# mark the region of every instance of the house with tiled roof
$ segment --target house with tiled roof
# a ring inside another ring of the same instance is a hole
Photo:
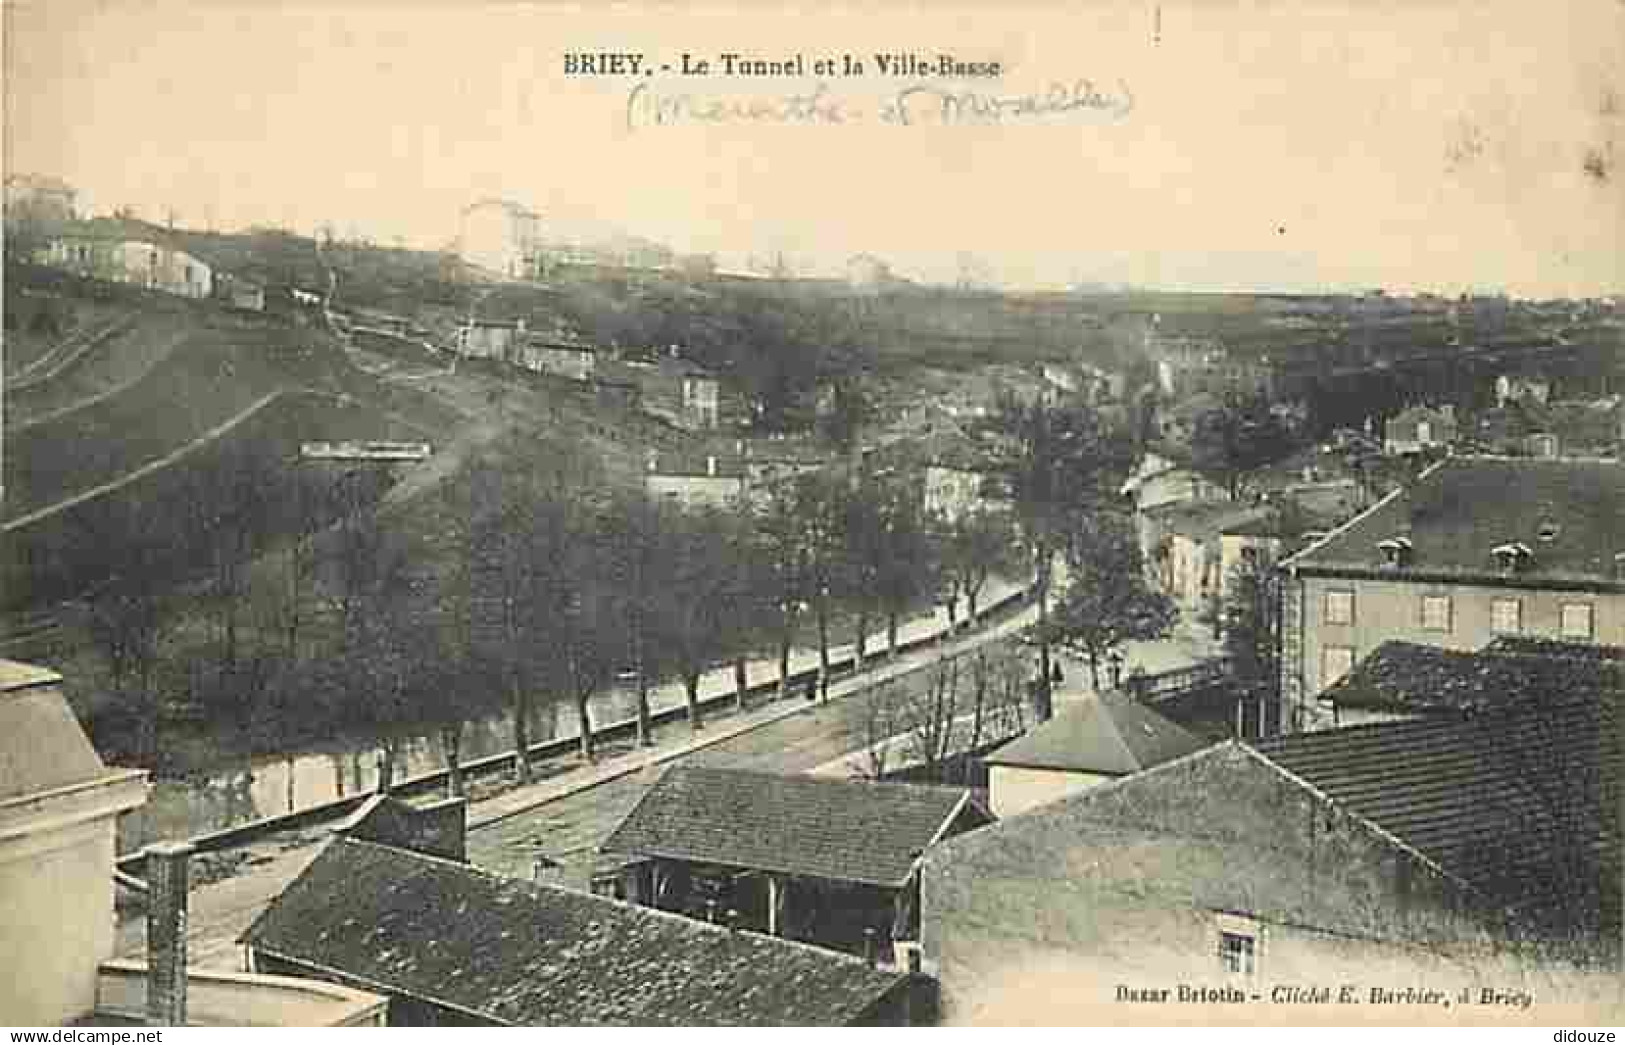
[[[1526,636],[1625,646],[1625,466],[1616,461],[1452,456],[1435,464],[1406,486],[1282,563],[1282,687],[1284,720],[1292,730],[1331,725],[1314,699],[1380,645],[1393,640],[1466,651],[1481,649],[1499,636]]]
[[[1559,699],[1625,690],[1625,648],[1503,635],[1481,651],[1469,652],[1394,640],[1382,644],[1318,697],[1338,726],[1437,716],[1465,717],[1521,707],[1539,707]]]
[[[1560,685],[1584,661],[1552,662],[1528,690],[1530,669],[1491,656],[1487,669],[1495,678],[1466,680],[1459,692],[1443,691],[1421,717],[1275,738],[1259,743],[1258,752],[1303,780],[1343,808],[1399,838],[1493,908],[1509,912],[1521,933],[1545,940],[1580,945],[1617,963],[1621,940],[1620,788],[1625,757],[1619,726],[1622,689],[1616,685]]]
[[[637,902],[702,918],[734,910],[740,923],[771,934],[874,957],[904,967],[917,934],[917,869],[920,856],[931,844],[989,823],[992,818],[965,789],[689,766],[669,768],[600,848],[616,865],[598,886]]]
[[[753,1026],[881,1024],[908,1022],[916,980],[909,975],[875,968],[861,959],[564,888],[498,875],[428,854],[342,837],[329,841],[312,863],[265,909],[241,938],[255,971],[291,973],[364,989],[390,997],[390,1023],[397,1026]]]
[[[1503,936],[1503,919],[1461,875],[1345,800],[1334,797],[1282,761],[1233,740],[1079,792],[931,847],[921,870],[922,969],[938,979],[946,1024],[1062,1023],[1177,1019],[1245,1023],[1315,1011],[1304,1005],[1331,999],[1275,993],[1288,985],[1357,984],[1362,1011],[1376,1011],[1369,989],[1376,984],[1421,985],[1440,993],[1427,1003],[1439,1007],[1445,994],[1472,985],[1480,972],[1458,959]]]
[[[992,751],[982,760],[989,768],[989,800],[992,813],[1001,819],[1188,754],[1207,746],[1207,742],[1139,701],[1115,691],[1105,691],[1063,706],[1054,716],[1022,736]]]

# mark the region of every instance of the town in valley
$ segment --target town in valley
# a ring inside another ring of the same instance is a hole
[[[953,172],[874,173],[876,206],[844,181],[775,188],[719,122],[582,145],[564,131],[499,181],[448,145],[433,171],[406,153],[442,136],[466,149],[561,118],[541,103],[475,105],[477,54],[423,114],[369,110],[371,76],[404,93],[403,38],[332,45],[341,69],[295,77],[271,135],[321,174],[239,180],[203,170],[257,133],[148,93],[154,150],[99,151],[118,120],[68,131],[26,105],[5,173],[0,553],[0,1023],[17,1026],[936,1026],[1259,1021],[1596,1024],[1622,1016],[1621,705],[1625,679],[1625,255],[1598,248],[1543,285],[1469,240],[1492,223],[1461,220],[1489,182],[1437,206],[1462,249],[1428,254],[1385,226],[1313,244],[1327,268],[1230,277],[1266,252],[1223,246],[1235,211],[1284,241],[1295,218],[1196,187],[1065,194],[984,217]],[[1076,230],[1060,277],[1016,278],[1029,259],[995,232],[1103,227],[1114,210],[1162,214],[1211,264],[1156,245],[1107,252]],[[833,45],[933,91],[968,91],[1004,72],[962,37],[916,53]],[[631,35],[612,53],[556,47],[546,76],[645,78],[666,53]],[[929,140],[1017,197],[1050,176],[960,140],[893,137],[899,166]],[[65,26],[25,2],[20,31],[96,41],[101,20]],[[132,173],[181,140],[196,152],[187,177]],[[1584,149],[1562,161],[1565,193],[1605,192]],[[680,74],[704,53],[731,77],[755,59],[680,39]],[[772,59],[786,81],[812,76],[812,39]],[[1165,95],[1137,72],[1134,119],[1155,120]],[[345,212],[401,191],[401,225]],[[372,174],[343,174],[354,136],[384,157]],[[789,126],[769,128],[762,155],[803,147]],[[740,194],[700,198],[688,162]],[[928,133],[998,135],[1001,128],[939,119]],[[1587,126],[1615,134],[1618,103],[1592,105]],[[110,105],[122,72],[73,95]],[[266,13],[267,46],[304,37]],[[1117,105],[1090,85],[1068,107]],[[833,170],[846,129],[822,129]],[[1364,281],[1326,275],[1347,253]],[[1064,131],[1028,123],[998,143]],[[678,151],[705,135],[728,155]],[[765,231],[798,219],[800,241]]]

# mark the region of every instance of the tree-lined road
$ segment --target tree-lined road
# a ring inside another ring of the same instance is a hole
[[[1030,605],[982,630],[966,633],[951,643],[926,646],[892,660],[876,656],[865,673],[832,684],[829,702],[809,705],[798,698],[765,704],[740,715],[713,709],[704,730],[696,735],[682,719],[655,726],[652,748],[603,747],[602,756],[589,766],[572,757],[537,767],[538,782],[470,802],[469,856],[476,865],[501,873],[530,877],[533,855],[541,851],[563,864],[562,884],[585,887],[596,848],[655,780],[662,765],[680,761],[800,773],[864,749],[861,705],[878,681],[923,671],[942,656],[962,654],[1009,637],[1036,619]],[[192,962],[200,967],[239,968],[241,959],[235,941],[264,907],[300,873],[329,835],[330,825],[274,832],[245,845],[198,858],[187,933]],[[117,939],[117,953],[138,956],[145,948],[145,916],[135,908],[121,913]],[[900,641],[920,637],[938,625],[934,619],[913,622],[900,633]],[[1011,590],[1003,587],[989,595],[990,604]]]

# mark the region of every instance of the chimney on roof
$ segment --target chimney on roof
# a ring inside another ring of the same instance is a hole
[[[715,477],[717,473],[717,461],[715,455],[707,455],[707,475],[711,477]]]
[[[864,958],[871,967],[877,965],[877,932],[874,926],[866,926],[864,930]]]
[[[147,993],[147,1024],[155,1026],[185,1026],[187,1018],[187,951],[186,930],[189,884],[189,859],[195,848],[188,842],[160,842],[148,848],[146,861],[149,887],[147,921],[148,972]]]

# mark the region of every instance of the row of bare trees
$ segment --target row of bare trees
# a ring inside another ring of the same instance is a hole
[[[638,739],[651,741],[650,689],[663,679],[682,682],[692,728],[703,727],[700,679],[714,666],[731,664],[739,706],[749,699],[748,660],[764,650],[778,653],[780,695],[786,695],[790,650],[815,632],[826,693],[835,632],[850,627],[866,660],[879,633],[895,651],[902,619],[946,595],[975,602],[994,572],[1015,570],[1013,526],[1004,512],[968,513],[954,520],[927,515],[917,487],[840,469],[797,477],[747,507],[689,508],[616,485],[576,447],[540,443],[526,452],[477,458],[442,486],[438,497],[403,510],[379,510],[387,481],[376,471],[306,472],[294,483],[270,481],[272,468],[309,468],[247,453],[198,478],[194,495],[125,521],[131,530],[180,517],[201,567],[181,591],[171,592],[165,563],[136,564],[85,601],[84,624],[107,664],[127,753],[159,757],[158,729],[181,708],[194,718],[254,731],[260,747],[315,730],[377,737],[383,780],[395,777],[403,738],[438,731],[450,764],[459,762],[462,722],[507,707],[521,754],[532,747],[531,729],[543,695],[575,708],[583,757],[594,757],[593,698],[621,680],[637,692]]]
[[[984,644],[969,652],[940,659],[926,669],[881,684],[849,706],[849,726],[863,745],[852,767],[862,777],[879,780],[906,768],[932,781],[946,782],[947,770],[957,755],[981,752],[985,746],[1014,737],[1026,729],[1031,720],[1026,659],[1014,644]]]

